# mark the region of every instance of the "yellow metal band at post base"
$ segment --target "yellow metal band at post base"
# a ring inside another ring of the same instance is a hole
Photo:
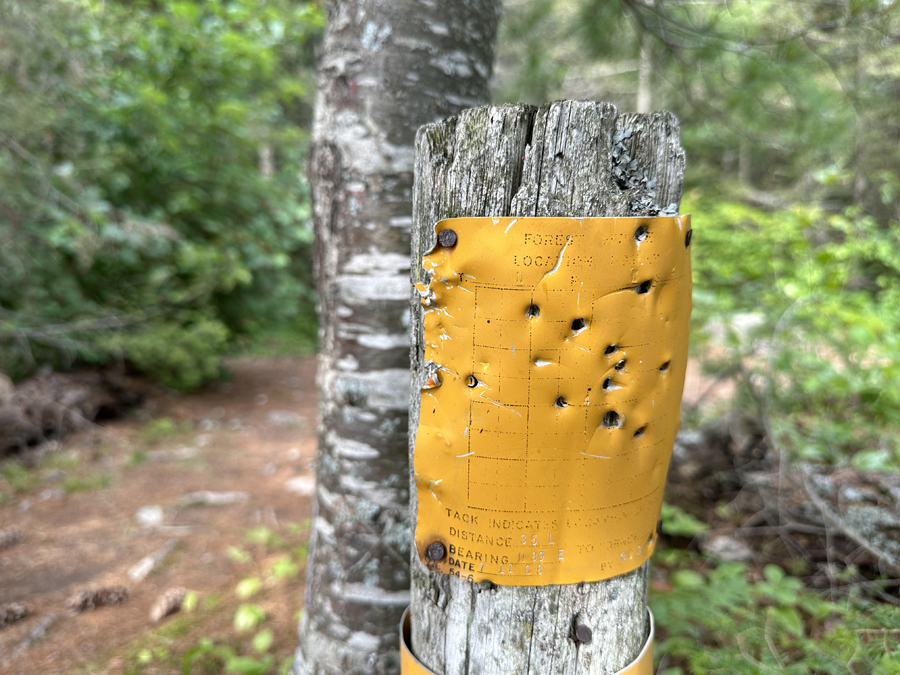
[[[408,607],[402,618],[400,628],[401,660],[401,675],[438,675],[421,663],[411,652],[410,636],[411,632],[409,611]],[[634,661],[613,675],[653,675],[653,648],[655,629],[652,613],[648,608],[649,635],[640,653]]]
[[[421,408],[414,453],[414,476],[418,501],[415,547],[428,569],[476,582],[487,580],[500,585],[537,586],[599,581],[629,572],[643,565],[654,549],[666,475],[680,418],[691,308],[690,216],[641,218],[461,218],[441,221],[435,226],[438,244],[422,261],[428,285],[416,285],[423,301],[424,357],[434,371],[420,393]]]

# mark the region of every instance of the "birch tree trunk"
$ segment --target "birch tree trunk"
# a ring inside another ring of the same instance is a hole
[[[651,84],[652,66],[652,53],[653,39],[649,32],[644,30],[641,34],[640,41],[640,50],[637,94],[636,103],[636,109],[638,113],[649,113],[652,109],[652,88]]]
[[[487,101],[500,0],[467,0],[445,4],[436,0],[328,0],[328,24],[321,57],[319,88],[309,173],[313,197],[320,326],[319,385],[321,392],[317,486],[305,602],[294,669],[297,675],[332,673],[368,675],[399,672],[397,625],[409,599],[409,552],[407,422],[410,383],[408,334],[409,260],[414,139],[417,127]]]
[[[434,224],[443,218],[473,216],[606,216],[675,215],[680,202],[684,165],[677,120],[670,114],[618,114],[614,106],[605,103],[562,101],[539,108],[517,105],[478,108],[420,130],[416,140],[416,178],[414,191],[412,269],[414,282],[424,282],[421,259],[435,244]],[[621,669],[637,656],[646,638],[646,566],[628,574],[601,582],[535,587],[496,586],[487,581],[477,584],[428,570],[414,553],[412,557],[412,651],[421,662],[440,675],[604,675]],[[413,299],[413,355],[416,393],[424,383],[421,306]],[[419,396],[412,396],[410,420],[410,461],[419,417]],[[575,624],[586,626],[594,633],[588,642],[573,639]],[[416,491],[412,489],[412,514],[416,513]]]

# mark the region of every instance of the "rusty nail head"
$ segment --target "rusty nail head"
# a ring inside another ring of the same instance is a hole
[[[439,232],[438,237],[438,241],[440,245],[448,248],[454,246],[457,242],[457,233],[452,229],[444,229]]]
[[[575,636],[577,641],[581,643],[588,644],[592,641],[592,633],[591,629],[587,626],[583,624],[578,624],[575,629]]]
[[[435,541],[426,548],[426,558],[433,562],[438,562],[444,558],[446,550],[443,544],[439,541]]]

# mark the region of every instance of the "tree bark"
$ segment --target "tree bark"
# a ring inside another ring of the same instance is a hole
[[[417,136],[413,218],[412,281],[425,283],[422,256],[435,245],[434,224],[443,218],[473,216],[605,216],[676,215],[683,183],[684,154],[680,146],[678,121],[670,114],[618,114],[614,106],[603,103],[564,101],[543,106],[511,105],[468,110],[454,118],[422,128]],[[417,658],[439,675],[516,675],[609,674],[621,669],[636,657],[647,637],[645,620],[647,567],[603,582],[537,587],[496,586],[486,582],[477,584],[431,571],[412,553],[412,649]],[[414,381],[416,394],[425,381],[421,307],[417,297],[412,300]],[[576,617],[594,631],[590,644],[577,643],[571,638]],[[412,396],[410,415],[410,462],[419,418],[419,395]],[[413,520],[417,509],[415,488],[411,492]]]
[[[451,3],[426,0],[328,0],[328,27],[321,57],[319,89],[309,172],[313,198],[320,325],[319,384],[321,391],[317,485],[305,603],[294,669],[297,674],[369,674],[398,673],[397,625],[409,599],[408,464],[406,446],[409,389],[408,300],[413,144],[417,127],[487,101],[499,7],[499,0],[469,0]]]
[[[652,36],[647,32],[643,32],[640,39],[641,43],[639,64],[637,97],[636,100],[636,109],[638,113],[649,113],[652,109],[652,88],[651,84],[652,68]]]

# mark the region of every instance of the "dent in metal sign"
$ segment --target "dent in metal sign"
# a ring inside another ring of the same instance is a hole
[[[422,261],[430,282],[418,287],[424,307],[425,358],[434,371],[421,393],[421,413],[413,458],[419,512],[415,540],[420,559],[431,569],[475,581],[486,580],[505,585],[541,585],[601,580],[638,568],[653,551],[667,470],[680,417],[691,306],[690,219],[683,216],[646,218],[465,218],[437,223],[438,245]]]

